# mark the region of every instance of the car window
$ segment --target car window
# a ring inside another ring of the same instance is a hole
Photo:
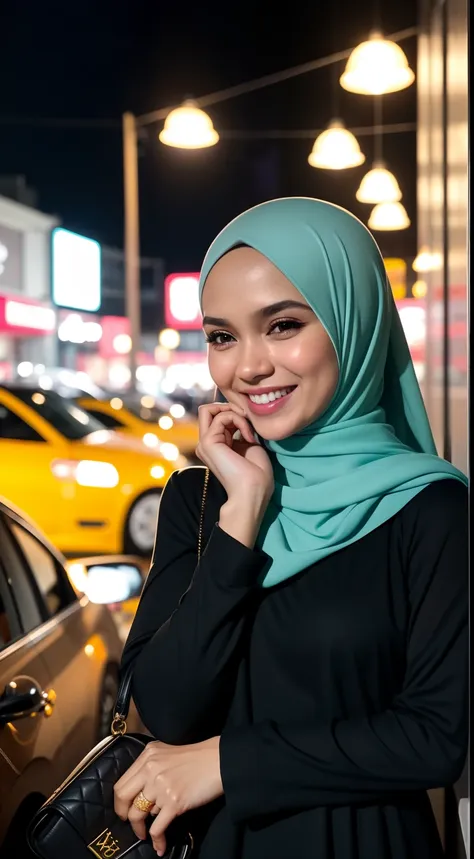
[[[70,586],[66,574],[60,567],[55,558],[44,545],[25,529],[16,523],[12,523],[11,529],[20,546],[22,552],[28,563],[46,607],[49,616],[54,616],[64,609],[76,598]]]
[[[86,410],[88,414],[100,421],[106,428],[110,429],[114,429],[126,426],[119,420],[114,416],[107,414],[101,412],[101,411],[91,408],[87,408]]]
[[[76,404],[60,396],[57,392],[19,386],[9,386],[9,390],[19,399],[40,415],[57,430],[69,440],[79,440],[96,431],[103,430],[103,424],[99,423]]]
[[[40,434],[20,417],[3,404],[0,404],[0,439],[28,441],[44,441]]]
[[[0,557],[0,651],[7,646],[19,636],[20,632],[19,621],[13,600],[11,589]]]
[[[36,584],[30,575],[18,550],[10,529],[5,528],[3,521],[0,521],[0,565],[4,572],[23,631],[28,632],[36,628],[47,619],[47,612]],[[6,594],[4,595],[4,604],[7,608]]]

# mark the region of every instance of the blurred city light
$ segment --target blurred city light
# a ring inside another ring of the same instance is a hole
[[[26,378],[33,373],[34,368],[32,362],[25,361],[18,364],[17,369],[17,373],[19,377]]]
[[[161,444],[160,449],[160,453],[166,460],[171,461],[176,461],[180,455],[179,450],[177,446],[171,443],[166,442]]]
[[[150,470],[150,476],[154,479],[161,479],[165,474],[165,469],[160,465],[154,465]]]
[[[171,429],[174,423],[172,418],[167,415],[163,415],[159,420],[158,424],[160,428],[164,430],[168,430]]]
[[[166,349],[171,350],[178,348],[181,340],[179,332],[171,328],[167,328],[162,330],[159,335],[159,342],[160,346]]]
[[[60,324],[58,330],[58,338],[63,342],[68,342],[78,344],[99,342],[102,337],[102,327],[98,322],[86,321],[78,314],[69,314]]]
[[[108,375],[110,384],[117,388],[123,388],[130,382],[131,374],[130,368],[122,364],[115,364],[109,368]]]
[[[178,419],[184,417],[186,412],[185,411],[185,407],[180,404],[174,404],[169,408],[170,415],[174,418]]]
[[[159,444],[159,438],[153,433],[148,432],[143,435],[143,441],[146,446],[150,448],[156,448]]]
[[[132,341],[130,335],[123,333],[115,336],[113,340],[113,348],[117,353],[122,355],[129,354],[131,350],[132,346]]]
[[[149,395],[146,395],[142,397],[140,401],[141,405],[145,408],[151,409],[155,406],[155,401],[154,397]]]
[[[414,298],[420,299],[426,297],[427,293],[427,285],[425,281],[421,280],[417,280],[412,287],[412,294]]]

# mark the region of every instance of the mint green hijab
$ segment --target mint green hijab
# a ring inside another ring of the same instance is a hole
[[[265,587],[275,586],[327,556],[359,540],[400,511],[415,496],[433,482],[452,477],[467,484],[466,476],[438,456],[407,344],[378,247],[367,228],[348,211],[324,201],[300,197],[276,199],[248,210],[227,225],[212,243],[203,262],[200,281],[201,296],[210,269],[230,248],[247,244],[270,260],[296,287],[315,312],[332,340],[339,362],[339,384],[329,408],[315,422],[282,441],[262,441],[271,456],[275,478],[275,490],[256,542],[272,558],[261,583]]]

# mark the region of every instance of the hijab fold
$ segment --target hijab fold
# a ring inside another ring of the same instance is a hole
[[[467,478],[451,464],[438,457],[418,382],[379,249],[369,231],[355,216],[333,204],[309,198],[298,197],[273,200],[250,209],[228,224],[211,245],[203,262],[200,280],[200,296],[211,268],[228,251],[243,244],[267,257],[295,286],[319,318],[334,345],[339,365],[339,385],[327,410],[315,422],[282,441],[262,441],[271,457],[275,476],[275,489],[256,543],[271,557],[261,583],[266,588],[284,581],[323,558],[359,540],[399,512],[416,495],[434,481],[452,478],[467,484]]]

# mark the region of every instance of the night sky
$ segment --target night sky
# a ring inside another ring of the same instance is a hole
[[[65,226],[117,248],[123,245],[121,113],[127,109],[139,114],[180,102],[189,95],[196,97],[350,47],[365,39],[374,22],[375,9],[372,2],[354,4],[353,0],[281,4],[281,13],[274,2],[228,4],[129,0],[83,0],[79,3],[21,0],[5,4],[0,14],[2,95],[0,101],[0,175],[22,174],[38,193],[40,209],[60,216]],[[366,222],[371,208],[356,202],[355,192],[373,157],[373,136],[358,138],[367,160],[364,166],[346,171],[319,171],[306,164],[313,140],[225,140],[209,150],[190,152],[167,148],[156,141],[161,125],[149,126],[140,144],[140,205],[142,254],[164,258],[167,271],[198,269],[208,244],[225,223],[245,208],[272,197],[299,194],[324,198],[348,208]],[[217,130],[227,132],[290,129],[322,129],[337,113],[349,127],[373,125],[373,99],[349,94],[334,85],[334,69],[318,71],[208,108]],[[377,236],[385,255],[416,255],[416,137],[414,133],[385,135],[383,158],[398,177],[413,226],[407,231]],[[414,87],[383,99],[383,122],[413,122],[416,117],[416,91]],[[397,0],[384,8],[380,19],[387,34],[416,24],[416,0]],[[62,127],[43,122],[49,118],[111,120],[105,127]],[[416,70],[415,38],[403,42],[411,66]]]

